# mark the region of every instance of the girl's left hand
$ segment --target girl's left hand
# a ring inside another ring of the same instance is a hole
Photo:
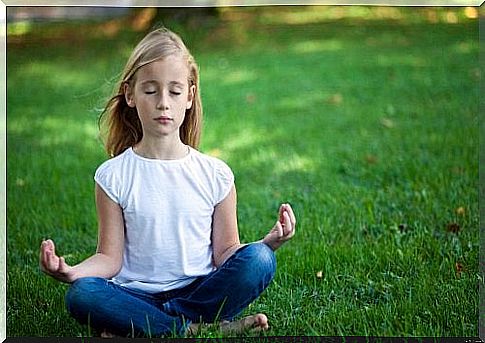
[[[281,204],[279,211],[279,217],[276,223],[267,235],[264,237],[263,242],[269,246],[274,250],[278,249],[282,245],[293,237],[295,233],[296,219],[292,209],[289,204]]]

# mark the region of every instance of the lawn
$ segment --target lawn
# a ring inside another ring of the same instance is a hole
[[[291,202],[299,222],[294,240],[277,252],[278,272],[271,286],[245,313],[266,312],[272,327],[267,336],[309,336],[367,335],[376,336],[478,336],[479,271],[478,112],[480,70],[478,66],[478,20],[462,16],[463,8],[450,9],[458,20],[430,20],[423,10],[400,9],[401,17],[367,19],[359,17],[323,20],[318,11],[295,7],[276,16],[269,10],[236,9],[219,20],[204,24],[201,29],[176,27],[188,43],[200,66],[205,122],[201,150],[225,160],[234,171],[238,193],[238,216],[241,241],[248,242],[262,238],[273,224],[280,202]],[[52,238],[69,263],[77,263],[95,251],[97,234],[93,172],[107,158],[97,134],[97,117],[129,53],[143,33],[122,28],[114,34],[98,22],[37,24],[31,32],[20,34],[8,31],[7,57],[7,336],[91,336],[89,328],[77,324],[65,311],[64,296],[67,286],[42,275],[38,267],[38,249],[42,238]],[[216,330],[200,334],[213,337],[220,335]]]

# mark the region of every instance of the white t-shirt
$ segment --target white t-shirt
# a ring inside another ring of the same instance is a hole
[[[213,270],[211,238],[213,208],[227,196],[234,182],[234,176],[230,168],[221,160],[205,155],[190,147],[188,156],[175,160],[161,160],[145,158],[135,153],[130,147],[121,154],[104,162],[96,171],[94,179],[110,198],[122,207],[125,226],[125,242],[122,269],[112,280],[116,283],[129,288],[142,290],[153,293],[179,288],[191,283],[196,277],[206,275]]]

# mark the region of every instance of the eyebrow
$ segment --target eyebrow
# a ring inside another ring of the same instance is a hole
[[[156,80],[145,80],[141,82],[142,85],[149,84],[158,84],[158,81]],[[185,85],[181,82],[175,81],[170,81],[169,84],[170,85],[183,87]]]

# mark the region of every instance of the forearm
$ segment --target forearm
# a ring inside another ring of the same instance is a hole
[[[237,243],[229,247],[222,253],[218,255],[219,256],[214,255],[214,263],[217,268],[224,264],[225,261],[230,257],[239,249],[248,244],[243,244]]]
[[[72,267],[72,274],[70,278],[69,282],[73,282],[78,279],[84,277],[95,277],[110,278],[114,276],[118,273],[121,268],[121,263],[118,259],[114,258],[102,253],[96,253],[82,262]]]

